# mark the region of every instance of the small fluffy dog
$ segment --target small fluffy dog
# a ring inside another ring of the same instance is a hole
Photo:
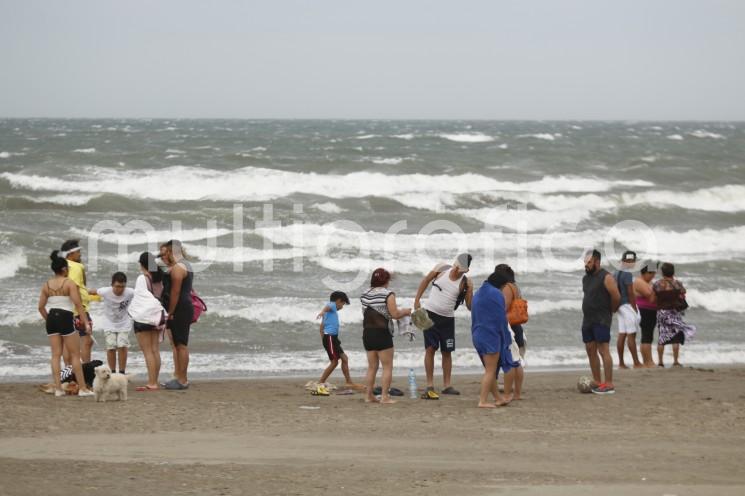
[[[117,373],[112,373],[111,369],[106,365],[102,365],[95,368],[95,378],[93,382],[93,390],[95,394],[95,398],[97,402],[104,402],[110,399],[116,399],[123,401],[127,401],[127,395],[128,375]]]

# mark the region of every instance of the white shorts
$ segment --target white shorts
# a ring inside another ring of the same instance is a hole
[[[130,346],[129,337],[129,331],[104,331],[105,342],[105,346],[106,350],[113,350],[119,348],[127,348]]]
[[[633,334],[638,332],[641,317],[639,313],[634,310],[629,303],[620,306],[617,313],[618,323],[618,330],[619,334]]]

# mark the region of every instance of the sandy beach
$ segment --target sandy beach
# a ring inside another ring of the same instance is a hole
[[[619,371],[616,395],[603,397],[576,392],[577,372],[532,373],[527,376],[525,399],[502,409],[484,411],[475,408],[478,387],[477,376],[458,376],[455,382],[463,395],[434,401],[404,399],[392,406],[363,404],[362,395],[313,397],[303,389],[304,379],[270,379],[197,382],[186,392],[137,393],[131,384],[128,402],[95,403],[92,399],[69,397],[58,399],[40,392],[31,384],[0,384],[0,495],[55,495],[112,493],[125,494],[355,494],[506,494],[518,488],[526,494],[711,494],[744,494],[745,478],[741,469],[745,446],[745,369],[683,369]],[[393,384],[405,390],[405,378],[396,377]]]

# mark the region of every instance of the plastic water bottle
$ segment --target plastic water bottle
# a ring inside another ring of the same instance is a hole
[[[408,379],[409,395],[411,399],[417,399],[418,395],[416,381],[416,376],[413,368],[409,368]]]

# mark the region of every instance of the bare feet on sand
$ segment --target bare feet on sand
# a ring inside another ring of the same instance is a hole
[[[619,364],[618,367],[619,370],[623,370],[628,369],[628,368],[629,367],[624,364]]]
[[[478,408],[496,408],[497,405],[493,403],[479,403],[478,406]]]
[[[397,402],[394,400],[390,398],[392,397],[389,396],[385,398],[382,398],[380,401],[381,404],[394,404]]]
[[[358,391],[366,389],[364,385],[351,382],[343,384],[345,389],[350,389]]]
[[[365,398],[365,403],[378,403],[380,402],[376,397],[372,396],[372,397],[369,396]]]

